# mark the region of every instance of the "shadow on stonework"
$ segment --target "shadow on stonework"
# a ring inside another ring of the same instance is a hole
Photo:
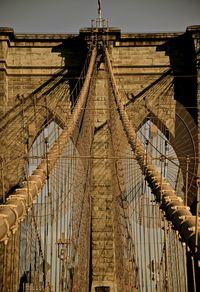
[[[174,88],[174,97],[177,102],[176,105],[176,112],[175,135],[170,140],[174,148],[179,159],[184,177],[186,172],[186,157],[190,158],[189,169],[189,182],[191,186],[188,195],[188,205],[191,206],[191,212],[195,215],[195,201],[197,188],[196,187],[197,163],[198,163],[196,158],[198,146],[197,145],[197,93],[197,81],[196,56],[194,44],[191,34],[188,32],[181,34],[177,37],[171,39],[162,45],[157,47],[157,51],[165,51],[165,54],[169,56],[169,58],[173,76]],[[185,192],[185,185],[182,190]]]
[[[52,52],[56,52],[60,54],[60,56],[63,60],[63,64],[64,68],[67,72],[64,76],[69,85],[70,90],[71,94],[74,89],[74,93],[71,97],[70,100],[73,106],[74,102],[76,102],[76,99],[84,82],[85,77],[84,74],[80,77],[83,68],[85,63],[88,51],[86,43],[80,36],[75,36],[71,38],[66,40],[61,44],[57,46],[52,49]],[[75,87],[78,80],[80,82],[79,83],[75,90]]]
[[[63,41],[63,43],[57,46],[52,49],[52,54],[55,52],[61,56],[63,60],[63,66],[54,74],[47,80],[35,89],[27,96],[19,95],[16,105],[0,118],[0,132],[6,130],[6,128],[9,128],[10,122],[13,121],[13,112],[14,114],[14,119],[19,119],[22,115],[23,112],[22,107],[22,101],[24,109],[28,107],[33,97],[37,97],[37,100],[44,102],[45,96],[51,96],[49,95],[65,81],[71,93],[72,92],[77,81],[78,81],[84,65],[87,54],[87,48],[86,44],[83,39],[78,36],[73,36],[68,39]],[[21,152],[21,156],[17,157],[15,162],[10,167],[13,173],[18,174],[15,179],[13,175],[6,174],[7,183],[4,182],[4,189],[6,198],[16,190],[16,189],[21,187],[21,182],[25,181],[24,172],[24,167],[18,168],[17,169],[18,165],[23,165],[18,162],[23,160],[23,153]],[[80,81],[74,97],[78,96],[80,90],[84,81],[84,74],[83,77]],[[43,121],[41,117],[40,125],[38,124],[38,128],[42,128],[42,124],[47,122],[45,116]],[[0,203],[2,203],[3,197],[1,193],[1,177],[0,179]],[[8,151],[8,146],[1,149],[6,149],[0,153],[3,155],[7,155],[3,152]],[[2,147],[2,141],[6,141],[6,137],[3,137],[0,141]],[[35,132],[35,136],[32,142],[40,134]],[[70,95],[66,94],[66,101],[68,101]],[[71,102],[71,106],[76,101],[75,98]],[[59,118],[58,116],[53,117],[55,120]],[[46,115],[46,111],[44,108],[44,116]],[[13,170],[15,166],[16,170],[14,172]],[[13,147],[11,143],[9,147]],[[19,127],[19,132],[21,129],[19,125]],[[22,146],[24,144],[20,141]],[[10,182],[12,177],[12,183]]]
[[[196,57],[194,45],[191,33],[187,32],[182,34],[177,37],[171,39],[162,45],[157,47],[157,51],[165,51],[165,53],[169,58],[173,76],[174,76],[174,85],[175,99],[179,101],[183,106],[187,108],[190,113],[195,121],[197,123],[197,78],[196,61]]]

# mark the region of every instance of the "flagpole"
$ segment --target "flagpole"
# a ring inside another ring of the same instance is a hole
[[[98,12],[100,27],[102,23],[102,13],[101,4],[101,0],[98,0]]]
[[[99,17],[101,21],[102,18],[102,11],[100,9]]]

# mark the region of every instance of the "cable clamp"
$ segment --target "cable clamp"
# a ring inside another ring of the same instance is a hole
[[[10,227],[7,219],[8,215],[4,214],[0,214],[0,219],[4,219],[3,220],[6,226],[7,231],[6,232],[5,236],[1,239],[0,238],[0,242],[4,242],[4,243],[6,246],[11,233],[10,231]]]
[[[29,180],[28,183],[33,184],[34,184],[36,188],[36,192],[39,193],[39,188],[38,190],[37,182],[33,180]]]
[[[193,219],[195,217],[191,215],[182,215],[178,217],[180,218],[179,219],[183,221],[182,223],[187,220],[189,219]]]
[[[17,229],[16,227],[18,226],[19,219],[18,221],[19,217],[17,211],[16,212],[17,205],[11,204],[6,205],[12,210],[16,217],[16,222],[10,229],[12,230],[13,234],[14,234]]]
[[[200,229],[200,226],[197,226],[197,229],[196,226],[191,226],[193,227],[188,227],[188,230],[192,232],[196,232],[196,228],[199,233]]]
[[[184,209],[189,211],[191,209],[187,206],[172,206],[171,209],[174,210],[179,210]]]

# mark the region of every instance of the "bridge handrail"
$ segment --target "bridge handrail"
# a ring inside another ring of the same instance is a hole
[[[6,243],[9,237],[11,232],[16,232],[18,225],[18,223],[22,221],[31,207],[34,201],[44,186],[45,182],[63,151],[66,145],[73,133],[79,121],[81,114],[85,107],[85,103],[86,103],[92,75],[95,64],[96,56],[96,48],[93,48],[88,69],[85,80],[79,95],[78,101],[73,111],[68,124],[64,129],[60,136],[51,148],[48,153],[46,159],[43,159],[39,165],[28,178],[28,180],[24,182],[24,187],[17,189],[14,193],[10,195],[5,204],[0,205],[0,242],[4,241]]]
[[[178,230],[181,237],[188,245],[193,253],[200,259],[200,219],[198,215],[198,224],[196,224],[196,216],[193,216],[191,212],[189,207],[184,205],[182,199],[177,195],[175,191],[169,183],[160,173],[152,162],[151,156],[147,156],[144,148],[134,128],[131,124],[120,97],[119,91],[118,91],[111,64],[109,56],[108,48],[105,48],[105,52],[106,62],[110,78],[112,89],[114,94],[115,100],[117,106],[124,130],[126,134],[129,143],[141,168],[144,172],[144,174],[151,188],[157,199],[161,204],[161,208],[164,210],[167,217],[172,223],[175,229]]]

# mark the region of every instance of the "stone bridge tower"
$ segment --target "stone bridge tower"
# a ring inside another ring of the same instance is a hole
[[[150,116],[159,122],[172,145],[173,145],[178,157],[183,154],[191,158],[190,171],[191,175],[190,180],[195,182],[200,176],[199,162],[200,148],[200,75],[199,67],[200,37],[200,26],[187,27],[186,33],[147,33],[143,34],[123,33],[117,28],[108,28],[103,31],[99,30],[95,31],[90,28],[81,29],[79,34],[17,34],[10,28],[0,28],[0,119],[2,123],[6,114],[27,97],[35,94],[55,79],[56,85],[60,82],[55,78],[65,76],[69,96],[82,69],[89,45],[95,36],[108,45],[115,77],[125,107],[132,119],[133,125],[137,128],[141,127],[146,119]],[[110,287],[110,292],[116,291],[117,283],[115,276],[118,271],[114,269],[117,256],[113,239],[115,235],[112,222],[115,217],[112,207],[112,187],[110,183],[112,176],[112,165],[109,169],[107,161],[94,159],[93,163],[92,184],[92,280],[92,291],[98,291],[97,287]],[[95,136],[92,150],[95,157],[108,156],[111,150],[107,126],[102,129],[107,120],[108,90],[105,68],[100,56],[94,100],[95,112]],[[1,198],[20,182],[23,172],[23,165],[19,167],[17,161],[24,161],[17,155],[16,160],[16,166],[11,165],[1,173]],[[14,155],[13,150],[8,148],[12,139],[16,139],[10,135],[6,137],[0,137],[1,147],[0,151],[2,166],[8,150],[10,155]],[[30,143],[38,136],[38,130],[44,121],[45,117],[41,116],[40,120],[28,126]],[[195,214],[197,188],[195,186],[190,189],[188,196],[188,203]],[[48,110],[53,112],[62,123],[62,115],[59,107],[53,109],[52,105]],[[158,87],[162,82],[170,89],[163,94],[162,89]],[[68,112],[73,101],[66,98]]]

